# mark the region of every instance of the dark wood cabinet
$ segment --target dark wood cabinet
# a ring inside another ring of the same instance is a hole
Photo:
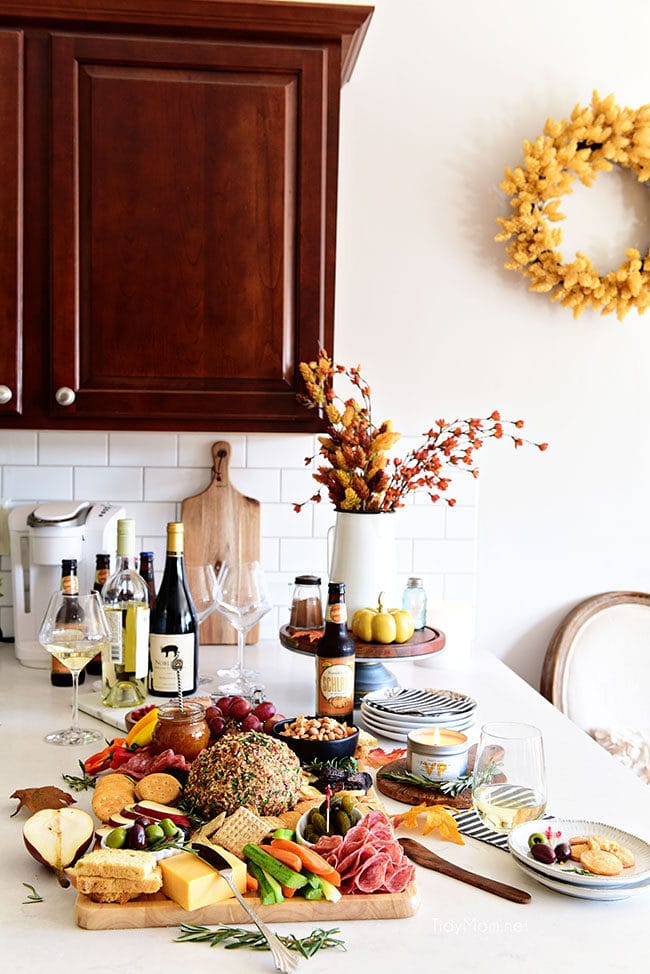
[[[119,0],[109,17],[106,4],[67,0],[65,17],[44,1],[23,3],[22,28],[0,32],[0,125],[15,138],[0,140],[0,168],[15,175],[0,186],[0,209],[12,215],[13,237],[4,230],[0,250],[0,320],[8,326],[0,337],[0,385],[5,381],[6,343],[13,337],[14,369],[19,372],[21,345],[26,382],[22,404],[18,374],[15,397],[0,407],[5,426],[156,429],[313,430],[316,418],[296,404],[300,360],[313,358],[320,344],[332,348],[340,86],[350,72],[373,8],[278,3],[190,2],[161,3],[157,14],[137,12]],[[24,76],[33,79],[25,94],[26,257],[38,296],[21,303],[21,87]],[[12,5],[0,0],[0,29]],[[173,5],[179,18],[167,25]]]
[[[22,405],[22,368],[21,364],[23,308],[22,303],[23,227],[23,37],[20,31],[0,30],[0,364],[0,409],[5,416],[19,416]]]

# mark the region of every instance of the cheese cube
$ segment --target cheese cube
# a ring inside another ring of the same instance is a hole
[[[230,887],[217,871],[193,854],[184,852],[162,860],[159,864],[163,877],[163,893],[185,909],[190,911],[226,900],[234,895]],[[236,887],[242,894],[246,890],[246,867],[244,862],[220,846],[216,846],[221,855],[233,866],[233,876]]]

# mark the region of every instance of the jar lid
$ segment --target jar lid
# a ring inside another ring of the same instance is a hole
[[[313,575],[301,575],[294,578],[296,579],[294,584],[299,585],[321,585],[321,578],[317,576]]]
[[[418,577],[409,577],[407,583],[407,587],[418,587],[422,585],[422,578]]]

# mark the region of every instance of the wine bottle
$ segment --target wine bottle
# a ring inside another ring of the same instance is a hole
[[[61,590],[65,593],[71,595],[78,595],[79,589],[76,559],[63,559],[61,565]],[[58,611],[55,622],[58,628],[68,627],[79,621],[81,610],[76,600],[66,600],[65,605]],[[53,655],[51,661],[51,668],[50,681],[52,685],[71,687],[73,682],[70,670]],[[85,670],[82,669],[79,675],[79,684],[85,682]]]
[[[155,696],[170,696],[177,692],[178,683],[177,672],[172,665],[176,658],[182,659],[181,688],[184,694],[192,694],[196,690],[198,675],[198,621],[185,576],[183,552],[184,526],[182,522],[170,522],[167,526],[167,550],[164,572],[151,616],[149,642],[150,667],[149,674],[149,692]]]
[[[104,607],[111,634],[110,642],[104,650],[102,665],[103,704],[110,707],[134,707],[142,703],[146,696],[146,685],[148,666],[148,642],[149,620],[148,591],[144,581],[135,569],[135,522],[131,519],[121,519],[117,525],[117,561],[115,570],[102,589]]]
[[[328,586],[328,600],[326,614],[325,631],[317,645],[316,670],[316,715],[332,717],[342,723],[353,725],[355,662],[355,644],[347,630],[347,611],[345,599],[345,584],[340,582],[330,582]]]
[[[139,571],[147,586],[149,595],[149,602],[150,610],[152,610],[156,599],[155,579],[153,563],[154,555],[152,551],[142,551],[140,555]]]
[[[96,556],[96,565],[93,589],[101,594],[104,585],[110,576],[110,555],[106,553],[98,553]],[[86,669],[90,675],[101,676],[102,670],[102,657],[100,652],[89,662]]]

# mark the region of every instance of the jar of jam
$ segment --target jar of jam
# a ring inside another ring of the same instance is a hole
[[[189,762],[193,761],[209,742],[210,734],[203,706],[197,703],[186,702],[181,710],[176,701],[159,706],[157,723],[155,727],[152,741],[154,752],[161,752],[170,748],[177,754],[182,754]]]

